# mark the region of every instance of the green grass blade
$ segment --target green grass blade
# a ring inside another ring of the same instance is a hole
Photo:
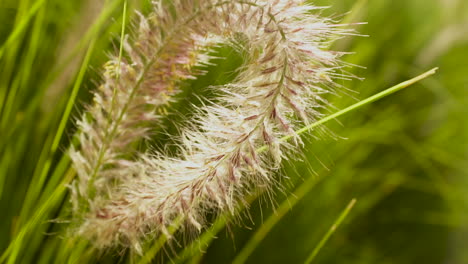
[[[99,35],[100,32],[109,20],[111,16],[114,12],[120,5],[123,0],[115,0],[106,5],[100,15],[86,33],[80,40],[76,46],[74,46],[72,50],[68,56],[60,63],[50,71],[52,72],[48,75],[45,80],[42,84],[38,89],[38,94],[28,104],[28,108],[24,111],[26,117],[33,116],[40,104],[44,94],[45,90],[59,77],[63,70],[65,68],[74,60],[76,60],[77,56],[91,43],[92,39]],[[14,130],[10,129],[6,136],[7,140],[14,134]],[[0,149],[4,143],[6,142],[0,142]],[[3,100],[0,94],[0,102]]]
[[[187,246],[185,246],[183,251],[172,261],[174,264],[178,264],[183,263],[189,259],[195,256],[200,255],[200,253],[206,250],[216,236],[226,225],[231,215],[230,213],[225,213],[217,218],[217,219],[213,225],[199,236],[197,240],[194,241]],[[263,192],[259,191],[246,198],[246,203],[250,204],[259,197],[259,195]],[[245,209],[241,204],[235,211],[240,212]]]
[[[20,68],[20,72],[15,74],[16,75],[12,85],[9,90],[2,112],[2,120],[0,131],[6,131],[5,127],[10,126],[14,123],[13,117],[15,116],[18,105],[22,104],[23,97],[21,92],[26,88],[29,88],[26,85],[28,80],[30,80],[31,71],[34,65],[34,59],[36,58],[40,43],[41,32],[43,32],[44,28],[45,6],[41,9],[40,9],[34,23],[32,32],[31,37],[28,41],[29,47],[23,62]]]
[[[146,251],[142,258],[137,262],[140,264],[147,264],[151,263],[154,257],[160,250],[168,240],[168,236],[164,234],[161,234],[156,241],[150,249]],[[180,217],[174,221],[173,225],[168,228],[169,235],[171,235],[171,236],[178,230],[184,220]]]
[[[368,0],[359,0],[355,2],[351,10],[341,23],[346,24],[352,23],[356,21],[360,14],[363,9],[367,6],[368,2]]]
[[[68,101],[57,130],[53,139],[52,144],[49,150],[46,150],[42,152],[43,157],[47,157],[45,164],[38,172],[40,171],[40,173],[34,175],[30,188],[27,193],[21,215],[23,220],[29,216],[31,212],[30,212],[33,205],[38,198],[43,187],[52,164],[52,158],[57,150],[65,129],[66,124],[69,122],[71,112],[75,103],[76,98],[84,78],[94,46],[95,40],[92,40],[82,64]]]
[[[318,179],[314,177],[309,177],[306,181],[299,186],[294,192],[285,199],[270,217],[267,218],[267,219],[255,233],[246,244],[243,249],[239,252],[235,258],[232,263],[235,264],[239,264],[244,263],[255,249],[263,240],[267,235],[273,228],[287,213],[290,210],[315,186],[318,181]]]
[[[122,18],[122,23],[120,40],[119,55],[118,59],[119,63],[118,65],[119,69],[118,71],[117,69],[117,73],[120,73],[120,66],[122,58],[123,52],[123,45],[125,37],[126,20],[127,12],[127,0],[124,1],[124,2]]]
[[[34,231],[34,227],[41,224],[48,219],[44,219],[54,207],[58,205],[63,198],[66,192],[68,185],[74,177],[75,173],[73,170],[69,170],[61,184],[57,187],[44,204],[40,205],[33,215],[29,220],[21,229],[18,234],[13,240],[5,251],[0,258],[0,262],[4,262],[8,257],[8,263],[16,263],[17,258],[22,249],[22,245],[23,241],[29,233]]]
[[[11,33],[6,41],[0,48],[0,57],[1,59],[6,49],[10,47],[21,35],[24,32],[28,25],[31,20],[39,9],[45,4],[46,0],[39,0],[34,3],[34,4],[30,9],[24,18],[21,19],[19,24],[15,27],[14,31]]]
[[[0,159],[0,199],[1,201],[7,173],[8,169],[8,166],[11,162],[13,157],[12,152],[10,149],[6,149],[3,154],[2,159]]]
[[[312,262],[318,254],[322,248],[331,236],[336,230],[347,216],[356,203],[356,199],[352,199],[345,209],[344,210],[333,224],[328,231],[323,237],[318,244],[314,249],[305,262],[305,264],[308,264]]]
[[[367,98],[361,101],[346,108],[324,118],[320,120],[302,128],[298,130],[294,134],[286,136],[280,139],[282,141],[287,141],[293,138],[294,136],[299,135],[312,130],[317,127],[327,122],[337,118],[352,111],[383,98],[394,93],[410,86],[430,76],[435,74],[438,68],[434,68],[418,76],[389,88],[381,92]],[[265,151],[269,146],[264,146],[257,150],[260,152]]]

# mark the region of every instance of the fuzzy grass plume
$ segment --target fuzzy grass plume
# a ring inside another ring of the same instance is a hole
[[[80,234],[93,240],[98,248],[121,244],[140,250],[142,239],[149,234],[168,233],[167,228],[177,219],[183,219],[187,224],[199,230],[205,225],[204,215],[208,212],[232,212],[245,195],[256,188],[269,188],[274,180],[272,176],[288,153],[296,150],[301,141],[295,132],[300,124],[309,124],[321,116],[320,109],[327,106],[324,94],[333,92],[334,78],[348,78],[342,72],[343,63],[339,60],[342,53],[328,50],[330,40],[353,33],[329,19],[315,15],[320,8],[298,0],[252,1],[177,0],[167,6],[155,1],[153,13],[146,18],[142,17],[137,37],[124,43],[127,55],[123,61],[112,59],[107,65],[103,84],[95,95],[95,101],[79,122],[80,148],[70,152],[79,176],[73,185],[75,210],[81,219]],[[154,125],[159,108],[167,105],[179,82],[194,76],[193,66],[207,61],[209,48],[213,40],[227,43],[241,36],[242,46],[247,57],[235,82],[219,87],[212,87],[222,96],[214,103],[208,103],[199,109],[193,120],[182,125],[178,155],[172,156],[163,152],[138,153],[134,147],[136,142],[149,135],[150,125]],[[295,140],[290,144],[279,139],[291,135]],[[260,152],[256,151],[266,144],[269,151]]]
[[[80,149],[71,148],[70,155],[79,176],[73,188],[75,199],[75,206],[79,208],[79,200],[93,199],[97,192],[101,194],[106,191],[112,181],[124,181],[129,175],[122,171],[132,165],[132,158],[136,149],[135,143],[149,136],[151,128],[166,111],[166,108],[178,90],[177,85],[180,81],[192,78],[201,71],[193,70],[195,66],[202,64],[206,61],[204,53],[201,52],[208,40],[197,38],[176,20],[167,15],[167,10],[155,7],[155,13],[147,18],[140,15],[140,21],[136,37],[130,40],[127,38],[123,44],[127,56],[120,58],[116,56],[106,63],[103,75],[103,83],[94,94],[94,103],[90,106],[77,123],[79,128],[78,134]],[[174,38],[176,31],[182,37]],[[174,32],[168,32],[172,28]]]

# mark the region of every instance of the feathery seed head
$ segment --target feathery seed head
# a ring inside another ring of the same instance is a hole
[[[190,0],[175,0],[171,5],[173,16],[160,1],[154,3],[154,12],[147,18],[141,15],[139,30],[135,41],[127,40],[125,46],[128,57],[120,63],[114,59],[107,64],[103,88],[95,94],[95,102],[80,122],[80,150],[71,149],[71,156],[79,175],[74,192],[90,201],[80,229],[82,235],[94,238],[96,246],[104,247],[116,244],[125,244],[139,250],[141,238],[159,232],[168,234],[167,228],[180,216],[189,225],[200,230],[204,225],[206,211],[229,211],[234,213],[237,205],[249,191],[258,186],[271,187],[272,173],[278,169],[281,162],[301,141],[295,133],[299,124],[312,122],[321,116],[319,109],[327,103],[322,97],[333,85],[333,77],[339,76],[341,53],[328,50],[330,40],[350,33],[328,19],[314,15],[312,11],[320,9],[299,0],[252,1]],[[149,134],[147,122],[159,119],[156,109],[168,103],[181,80],[193,78],[197,73],[193,67],[209,59],[208,50],[214,41],[232,41],[242,35],[242,47],[248,56],[237,79],[231,84],[212,88],[221,91],[220,101],[200,107],[198,115],[182,130],[178,155],[172,156],[165,153],[134,153],[133,143]],[[281,137],[293,135],[295,140],[292,144],[282,141]],[[270,146],[267,152],[257,150],[264,145]],[[89,195],[90,189],[98,190],[98,195]],[[118,185],[110,185],[117,179]]]

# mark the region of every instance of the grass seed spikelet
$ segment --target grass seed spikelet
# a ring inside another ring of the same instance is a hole
[[[177,0],[172,2],[173,15],[159,2],[154,3],[155,10],[140,28],[139,36],[144,38],[152,35],[150,23],[157,25],[160,31],[167,33],[163,39],[139,40],[139,51],[127,48],[133,61],[146,60],[139,53],[155,53],[154,48],[163,50],[147,70],[133,69],[136,80],[141,80],[142,87],[138,91],[151,86],[158,92],[139,96],[135,104],[159,105],[158,97],[169,92],[169,84],[181,74],[183,79],[189,77],[178,66],[187,64],[187,50],[194,51],[206,39],[230,42],[239,33],[245,38],[244,52],[247,56],[238,77],[230,84],[212,88],[221,93],[219,100],[202,106],[193,120],[182,125],[178,155],[172,155],[162,152],[136,153],[137,158],[116,168],[111,174],[124,175],[119,185],[109,188],[107,194],[89,198],[90,206],[81,225],[80,233],[92,239],[99,248],[120,244],[139,250],[142,239],[149,234],[166,233],[169,226],[180,216],[189,225],[199,230],[205,226],[205,212],[234,212],[236,207],[250,191],[258,187],[269,188],[274,180],[272,176],[289,153],[296,150],[301,141],[295,132],[300,124],[307,124],[321,117],[320,109],[328,104],[322,96],[333,91],[335,77],[344,77],[341,72],[340,52],[329,50],[330,40],[354,33],[329,19],[318,15],[320,8],[298,0],[253,1]],[[134,132],[126,127],[116,126],[116,131],[129,131],[127,135],[132,138],[145,136],[146,131]],[[84,186],[90,182],[89,170],[80,169]],[[128,146],[126,140],[115,143],[113,138],[108,144],[116,147],[118,154],[122,145]],[[143,113],[138,111],[138,115],[125,115],[126,122],[134,122]],[[104,177],[102,182],[95,180],[92,187],[101,189],[106,185]],[[124,63],[121,74],[124,81],[130,71]],[[279,140],[284,136],[293,135],[294,140],[290,143]],[[115,154],[106,150],[105,156],[110,162]],[[84,158],[75,152],[75,163]],[[268,145],[268,151],[256,151],[264,145]],[[157,117],[145,112],[151,120]],[[97,93],[98,100],[102,100],[103,95]],[[176,64],[177,74],[171,68]],[[88,139],[83,137],[86,146]]]

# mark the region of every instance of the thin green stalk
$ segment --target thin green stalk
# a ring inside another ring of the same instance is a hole
[[[232,263],[235,264],[239,264],[244,263],[255,249],[279,221],[286,215],[288,211],[292,208],[315,186],[318,181],[315,177],[309,177],[306,181],[299,186],[293,193],[286,198],[276,210],[274,214],[270,215],[268,218],[260,227],[250,239],[241,251],[236,256]]]
[[[5,43],[0,47],[0,59],[1,59],[6,49],[10,47],[21,35],[27,27],[29,23],[39,9],[44,5],[47,0],[39,0],[34,3],[34,4],[29,10],[25,17],[20,19],[20,23],[16,26],[14,30],[9,36]]]
[[[348,15],[345,17],[341,23],[343,24],[347,24],[352,23],[358,19],[358,17],[363,9],[367,6],[368,2],[368,0],[359,0],[354,3],[352,8],[351,11],[349,11]]]
[[[146,264],[151,263],[154,257],[160,250],[168,240],[168,236],[164,234],[163,234],[159,236],[157,240],[149,250],[147,250],[143,257],[137,262],[140,264]],[[183,221],[182,217],[178,217],[174,222],[173,225],[168,228],[169,235],[173,235],[180,227]]]
[[[0,62],[3,62],[3,65],[0,64],[0,70],[1,74],[0,79],[3,82],[0,82],[0,116],[3,123],[4,117],[4,110],[6,106],[9,99],[14,92],[15,88],[12,88],[10,84],[14,81],[17,76],[14,72],[17,70],[16,66],[23,57],[20,51],[26,35],[22,33],[24,32],[19,32],[13,41],[8,42],[9,38],[0,49]],[[19,28],[24,20],[25,13],[28,12],[30,7],[29,0],[20,0],[18,6],[18,12],[15,18],[15,31],[11,34],[14,34],[16,29]],[[8,43],[8,51],[6,54],[5,58],[2,58],[2,50]],[[4,133],[1,129],[0,133]]]
[[[46,6],[39,11],[36,17],[30,39],[28,39],[28,50],[20,67],[19,73],[17,73],[12,85],[9,90],[2,112],[2,122],[0,125],[0,131],[6,131],[5,127],[10,126],[14,121],[14,117],[17,109],[22,103],[17,101],[23,99],[22,93],[27,86],[26,85],[30,78],[31,70],[34,64],[33,63],[37,55],[40,39],[44,26],[44,19],[46,10]]]
[[[53,208],[59,204],[66,192],[68,185],[75,176],[75,170],[69,169],[64,178],[62,182],[54,191],[49,197],[46,202],[39,207],[34,214],[29,220],[21,229],[18,234],[13,240],[5,251],[0,258],[0,263],[5,261],[8,257],[8,264],[16,263],[17,258],[22,249],[21,244],[22,246],[23,241],[30,232],[34,230],[34,227],[42,223],[46,219],[44,219]]]
[[[125,37],[126,20],[127,12],[127,0],[124,1],[124,2],[122,18],[121,34],[120,39],[119,55],[118,60],[118,68],[117,72],[119,75],[120,71],[120,66],[122,58],[123,52],[123,45]]]
[[[205,252],[208,247],[215,238],[218,233],[225,228],[226,225],[229,218],[229,214],[225,214],[217,219],[214,224],[199,237],[196,241],[192,242],[189,246],[185,247],[181,254],[173,261],[176,264],[184,263],[187,260],[193,257],[202,256],[202,253]]]
[[[88,247],[88,241],[82,241],[73,241],[78,243],[74,244],[73,246],[72,244],[68,251],[69,253],[70,251],[70,256],[67,256],[67,260],[66,262],[70,264],[79,263],[83,260],[83,255],[87,255],[84,253]]]
[[[178,264],[183,263],[190,258],[197,254],[206,250],[216,236],[226,225],[228,220],[231,215],[230,213],[225,213],[218,217],[214,224],[201,235],[194,241],[184,248],[184,250],[178,255],[176,259],[172,260],[173,264]],[[258,191],[245,199],[246,204],[250,204],[260,196],[264,192]],[[236,207],[236,212],[240,212],[245,209],[242,203],[237,209]]]
[[[54,169],[53,172],[47,182],[46,186],[44,186],[44,190],[42,192],[39,200],[39,204],[42,204],[60,183],[62,180],[63,174],[64,176],[66,172],[70,167],[70,165],[71,161],[68,155],[63,155],[62,157]]]
[[[453,206],[464,201],[465,192],[460,190],[456,188],[441,174],[439,170],[430,160],[426,151],[409,137],[403,134],[399,137],[398,143],[399,141],[402,147],[402,148],[406,150],[411,156],[414,160],[415,164],[419,166],[432,181],[437,191],[451,209],[454,212],[458,211],[458,208]]]
[[[92,40],[97,36],[104,26],[109,20],[110,17],[117,7],[119,7],[122,0],[116,0],[105,6],[100,16],[96,20],[96,21],[86,33],[83,38],[81,38],[77,45],[73,48],[69,55],[60,63],[55,67],[47,77],[45,81],[38,88],[38,93],[28,104],[27,108],[24,112],[24,116],[27,117],[33,116],[40,104],[47,86],[48,87],[59,77],[61,72],[74,60],[76,60],[77,56],[79,55],[83,48],[88,47]],[[4,132],[6,135],[5,141],[0,142],[0,149],[15,133],[15,129],[9,129],[8,131]],[[0,102],[2,101],[2,97],[0,95]],[[25,123],[29,122],[28,120],[24,120]]]
[[[9,169],[9,165],[12,161],[13,157],[12,153],[15,153],[9,148],[8,148],[2,153],[2,157],[0,160],[0,200],[2,200],[2,198],[4,187],[6,181],[6,177],[8,169]]]
[[[87,70],[96,39],[94,39],[90,44],[86,55],[84,59],[79,72],[66,106],[64,113],[61,118],[59,125],[52,142],[50,149],[45,149],[41,155],[46,161],[43,167],[40,168],[34,175],[26,196],[21,215],[23,220],[29,216],[32,205],[38,198],[43,187],[52,164],[52,159],[59,146],[61,140],[66,126],[70,118],[70,115],[74,105],[79,90],[83,81],[86,70]]]
[[[312,130],[317,127],[327,122],[337,118],[347,113],[357,109],[361,107],[376,101],[412,85],[436,73],[436,71],[439,69],[436,67],[418,76],[389,88],[381,92],[367,98],[361,101],[346,108],[324,118],[320,120],[302,128],[298,130],[293,134],[284,137],[279,140],[283,141],[287,141],[291,139],[296,136]],[[256,151],[260,152],[264,151],[268,149],[267,144]]]
[[[344,210],[333,224],[328,231],[322,238],[318,244],[314,249],[305,262],[305,264],[308,264],[312,262],[318,254],[322,248],[331,236],[347,216],[356,203],[356,199],[352,199],[345,209]]]
[[[85,62],[82,66],[79,75],[81,77],[76,80],[72,90],[72,95],[74,98],[69,98],[66,111],[66,116],[62,116],[59,126],[59,130],[55,135],[50,133],[46,140],[43,150],[39,157],[33,177],[27,195],[33,195],[37,197],[49,172],[52,162],[51,158],[58,149],[59,144],[63,134],[66,123],[69,119],[70,112],[73,106],[76,96],[77,89],[79,85],[76,81],[83,82],[82,72],[87,68],[89,58],[86,58]],[[86,34],[75,47],[70,55],[63,64],[57,67],[58,70],[50,75],[45,83],[44,87],[52,81],[58,76],[58,71],[64,68],[78,53],[86,44],[88,47],[88,52],[90,52],[89,46],[94,42],[103,26],[122,0],[116,0],[105,6],[100,16]],[[43,94],[46,89],[39,88],[38,95],[33,98],[25,112],[25,117],[32,117],[38,106]],[[56,186],[62,176],[56,173],[50,178],[51,184],[47,181],[46,191],[42,192],[42,196],[41,200],[44,200]],[[23,206],[21,214],[25,219],[24,212],[29,211],[32,207],[31,203],[36,199],[25,199],[25,203],[30,203]],[[5,144],[9,141],[9,137],[15,134],[15,129],[10,129],[9,133],[7,133],[5,141],[0,142],[0,145]],[[60,164],[64,160],[65,154],[61,159]],[[26,123],[32,121],[25,120]],[[0,183],[4,181],[0,179]],[[41,184],[35,184],[39,182]]]

